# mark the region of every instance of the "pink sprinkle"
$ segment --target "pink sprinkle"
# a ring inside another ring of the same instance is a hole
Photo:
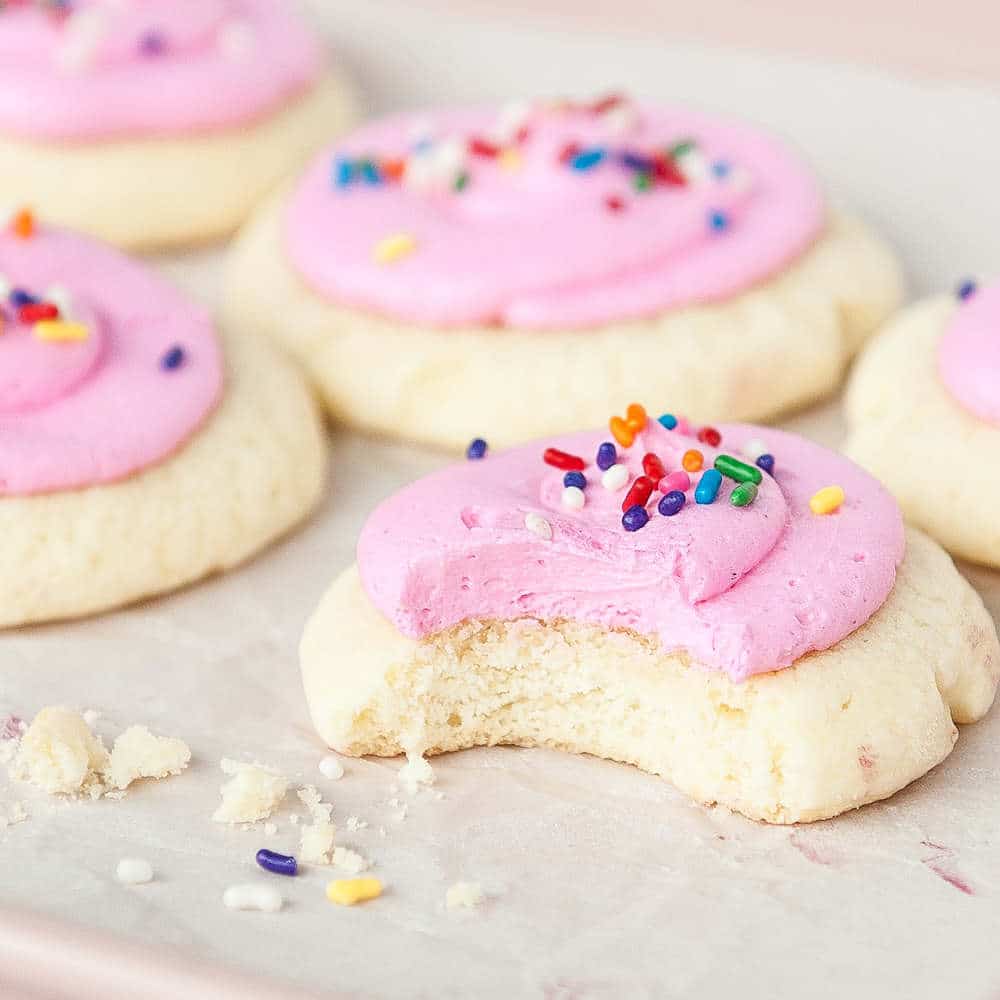
[[[672,491],[686,492],[691,487],[691,480],[689,474],[683,470],[679,470],[671,473],[661,479],[658,487],[661,492],[665,494]]]

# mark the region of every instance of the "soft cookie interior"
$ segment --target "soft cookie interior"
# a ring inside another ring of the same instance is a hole
[[[305,688],[317,730],[330,745],[343,753],[393,755],[403,751],[435,753],[481,745],[547,746],[627,762],[664,777],[701,802],[723,804],[756,819],[779,823],[818,820],[890,795],[945,759],[958,736],[954,723],[974,722],[990,707],[997,683],[1000,655],[995,629],[980,600],[936,543],[913,530],[891,597],[868,623],[830,649],[805,656],[791,667],[736,684],[724,674],[701,669],[682,653],[664,653],[657,639],[568,621],[468,621],[418,642],[402,635],[370,604],[353,567],[334,582],[307,628],[301,650]]]

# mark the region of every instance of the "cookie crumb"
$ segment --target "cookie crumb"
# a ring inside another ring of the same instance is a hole
[[[324,803],[320,794],[314,786],[308,785],[301,788],[297,793],[300,800],[308,809],[312,822],[301,829],[299,859],[307,864],[330,864],[330,856],[334,849],[336,828],[331,820],[332,806],[328,803]]]
[[[277,771],[259,764],[248,764],[225,758],[220,763],[221,770],[231,777],[219,788],[222,800],[212,817],[214,822],[235,824],[256,822],[268,818],[284,799],[288,789],[288,780]]]
[[[337,847],[333,849],[332,864],[336,867],[352,874],[357,875],[371,867],[371,863],[362,855],[352,850],[342,847]]]
[[[414,796],[421,786],[428,786],[433,784],[435,780],[435,773],[423,755],[407,752],[407,763],[401,767],[398,776],[403,787],[409,795]]]

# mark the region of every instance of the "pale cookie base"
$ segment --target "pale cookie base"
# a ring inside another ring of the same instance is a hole
[[[334,418],[379,433],[457,449],[481,435],[495,448],[602,424],[633,399],[701,421],[759,420],[810,402],[831,392],[840,382],[846,361],[900,302],[902,283],[896,259],[886,245],[859,222],[836,215],[821,240],[781,275],[724,304],[684,308],[657,317],[588,330],[526,331],[504,328],[435,329],[410,325],[330,303],[309,289],[287,262],[280,229],[285,198],[279,195],[241,235],[231,258],[223,309],[231,321],[278,339],[315,380]]]
[[[129,249],[150,250],[204,243],[229,236],[247,219],[256,205],[283,179],[295,171],[313,151],[349,126],[354,118],[352,97],[344,84],[328,75],[292,103],[246,126],[179,137],[123,139],[88,143],[43,143],[0,136],[0,196],[6,209],[29,205],[43,220],[90,234]]]
[[[318,409],[300,375],[267,344],[242,333],[226,337],[227,382],[224,400],[204,425],[179,451],[159,464],[119,483],[38,496],[0,498],[0,627],[79,616],[107,609],[176,588],[239,563],[294,526],[319,500],[325,477],[326,449]]]
[[[907,554],[891,596],[870,622],[829,650],[805,657],[792,667],[735,685],[724,675],[692,667],[684,654],[663,655],[656,640],[563,621],[468,622],[420,642],[404,637],[370,605],[353,567],[333,583],[307,627],[300,647],[304,682],[312,718],[322,738],[340,753],[391,755],[403,751],[435,753],[481,745],[546,746],[628,762],[664,777],[702,803],[720,803],[758,820],[786,823],[823,819],[890,795],[938,764],[951,750],[958,734],[953,723],[980,719],[993,700],[1000,669],[1000,652],[995,627],[977,594],[958,574],[947,555],[923,534],[910,531]]]
[[[859,361],[847,391],[846,405],[850,434],[844,449],[853,459],[873,472],[896,496],[908,520],[926,531],[954,554],[978,563],[1000,568],[1000,516],[996,507],[1000,490],[1000,427],[987,423],[961,407],[940,381],[936,369],[936,346],[957,306],[953,298],[939,297],[909,308],[879,336]]]

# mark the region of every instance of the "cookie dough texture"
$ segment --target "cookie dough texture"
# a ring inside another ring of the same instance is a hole
[[[224,337],[227,360],[225,397],[203,427],[171,457],[121,482],[79,490],[24,497],[0,497],[0,627],[83,616],[162,593],[239,564],[300,521],[319,500],[325,473],[323,430],[314,401],[300,376],[267,345],[241,333]]]
[[[88,233],[128,249],[149,250],[203,243],[226,237],[236,230],[274,186],[298,167],[320,145],[348,127],[354,119],[352,96],[343,82],[329,74],[291,102],[245,125],[183,136],[116,139],[90,142],[29,141],[0,135],[0,197],[8,207],[30,204],[45,221]]]
[[[909,308],[877,337],[856,365],[845,400],[850,432],[844,451],[879,478],[894,493],[908,521],[925,530],[952,553],[973,562],[1000,568],[1000,517],[995,499],[1000,495],[1000,427],[985,422],[962,407],[937,376],[937,346],[957,306],[953,298],[942,296]],[[941,470],[941,475],[928,475],[929,464]]]
[[[330,746],[347,754],[436,753],[479,745],[546,746],[623,761],[662,776],[700,802],[722,804],[756,819],[778,823],[819,820],[888,796],[930,770],[949,754],[958,735],[955,725],[980,719],[992,702],[1000,670],[1000,652],[995,627],[981,601],[938,546],[918,531],[909,531],[907,553],[889,599],[868,623],[828,650],[804,657],[791,667],[737,684],[721,673],[698,670],[683,653],[663,653],[656,639],[567,621],[469,621],[420,641],[403,636],[369,603],[354,567],[335,580],[306,628],[301,647],[304,684],[315,727]]]
[[[677,309],[654,318],[584,330],[524,331],[508,328],[432,329],[330,303],[306,286],[285,257],[281,229],[286,195],[278,195],[242,233],[230,261],[223,308],[232,323],[276,338],[311,376],[334,418],[370,431],[456,449],[480,435],[496,448],[603,423],[632,399],[661,400],[663,407],[701,421],[756,421],[829,394],[842,380],[844,367],[870,333],[896,309],[903,284],[895,257],[883,242],[857,220],[837,214],[819,241],[780,275],[725,303]]]

